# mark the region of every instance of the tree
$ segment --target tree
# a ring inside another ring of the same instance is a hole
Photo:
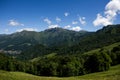
[[[92,55],[89,55],[85,63],[86,72],[89,73],[90,73],[93,72],[91,73],[96,72],[108,70],[110,66],[111,60],[110,56],[103,50],[101,50],[97,53],[93,53]]]
[[[120,64],[120,45],[115,47],[111,50],[110,56],[112,60],[111,66],[112,65]]]
[[[78,57],[72,56],[68,55],[70,56],[61,57],[59,60],[61,61],[59,61],[59,65],[57,70],[58,74],[58,76],[66,77],[71,76],[75,76],[83,74],[83,67],[79,58]]]

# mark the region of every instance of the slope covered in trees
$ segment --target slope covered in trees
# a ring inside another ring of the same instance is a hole
[[[65,34],[69,33],[69,30],[66,30],[57,28],[44,31],[43,33],[44,33],[49,36],[47,36],[45,41],[48,40],[47,43],[50,39],[50,43],[55,42],[51,40],[57,40],[57,37],[61,36],[59,37],[63,39],[61,40],[58,40],[57,47],[56,44],[51,46],[44,44],[40,44],[33,39],[32,36],[34,36],[38,32],[28,32],[26,35],[26,31],[24,31],[20,33],[11,34],[9,37],[9,35],[5,36],[0,36],[0,40],[2,40],[4,41],[0,43],[2,44],[8,42],[15,39],[16,43],[12,42],[10,43],[15,43],[13,44],[17,45],[22,43],[26,45],[25,43],[29,41],[33,41],[34,45],[31,45],[31,42],[26,44],[30,46],[28,47],[25,46],[20,48],[24,48],[24,50],[22,53],[15,56],[9,57],[11,56],[5,56],[5,54],[0,54],[0,69],[10,71],[20,71],[36,75],[41,76],[57,76],[61,77],[76,76],[97,72],[109,70],[110,66],[120,64],[120,38],[120,25],[110,25],[96,32],[91,33],[81,32],[83,33],[77,32],[72,32],[71,31],[69,36],[72,35],[70,38],[67,36],[68,41],[66,42],[69,42],[69,39],[74,43],[74,39],[75,40],[79,41],[73,45],[66,45],[70,43],[60,42],[58,41],[65,41],[64,39],[66,39],[61,37],[65,36],[61,33],[64,31],[64,35]],[[112,46],[109,48],[107,48],[104,46],[112,44],[115,46]],[[7,47],[6,50],[13,49],[12,48],[12,47],[9,47],[9,49]],[[15,48],[13,47],[14,50],[20,49],[17,47]],[[6,44],[4,45],[0,45],[3,46],[7,45],[12,46],[10,44]],[[5,41],[9,38],[8,37],[11,39],[9,41]],[[33,58],[39,57],[40,58],[36,59]],[[28,37],[28,35],[31,35],[31,37]],[[22,61],[17,60],[15,59],[19,59]],[[50,37],[49,39],[50,35],[52,35],[51,38]],[[115,43],[117,44],[115,45],[112,43]],[[72,33],[73,34],[75,35],[73,37]],[[81,34],[81,36],[79,35],[77,34]],[[119,42],[119,43],[117,43],[115,42]],[[33,59],[35,59],[34,60],[30,60]],[[18,35],[20,36],[15,36]],[[27,38],[22,38],[25,37]],[[41,38],[44,39],[46,38]],[[19,41],[21,42],[16,42]],[[93,50],[95,51],[90,51]],[[89,51],[91,52],[86,52]],[[60,43],[60,47],[59,45]]]
[[[120,41],[120,25],[109,25],[105,27],[104,27],[101,29],[91,34],[86,36],[79,41],[79,44],[75,45],[71,47],[69,47],[67,51],[69,52],[67,53],[74,53],[72,54],[77,53],[85,52],[91,50],[92,50],[106,46]]]
[[[18,51],[16,53],[18,52],[18,55],[22,50],[23,54],[28,55],[29,58],[31,54],[31,58],[33,58],[41,55],[42,54],[47,54],[51,53],[51,51],[61,55],[62,54],[74,54],[79,53],[77,54],[83,53],[87,51],[102,47],[115,43],[120,41],[120,25],[109,25],[105,27],[104,28],[99,30],[95,32],[89,32],[83,31],[77,32],[64,29],[58,28],[49,29],[41,32],[25,31],[15,33],[8,35],[1,35],[0,38],[0,49],[7,51],[8,51],[7,53],[13,52],[14,54],[14,51]],[[39,47],[44,46],[43,48],[49,48],[50,52],[49,51],[45,52],[44,50],[44,52],[39,49]],[[38,48],[34,48],[37,47],[38,47]],[[50,50],[51,49],[53,50]],[[35,55],[37,56],[34,56]]]
[[[111,50],[104,48],[102,48],[93,52],[93,53],[88,54],[89,52],[86,55],[86,53],[79,55],[81,54],[63,55],[54,55],[56,54],[49,56],[44,56],[39,58],[39,59],[32,61],[26,61],[22,62],[10,57],[5,56],[4,54],[0,54],[0,69],[10,71],[20,71],[36,75],[43,76],[57,76],[62,77],[75,76],[84,75],[90,73],[99,72],[109,70],[109,69],[111,65],[115,65],[120,64],[120,58],[119,60],[120,54],[120,46],[119,44],[117,45],[112,47]]]
[[[17,50],[20,51],[18,50],[22,51],[25,50],[30,47],[36,45],[40,44],[46,46],[70,46],[74,44],[77,44],[80,38],[81,38],[89,32],[83,31],[77,32],[73,31],[60,28],[51,28],[53,29],[48,29],[44,31],[39,32],[29,31],[24,31],[15,33],[8,35],[4,35],[0,36],[0,49],[9,50]]]
[[[74,43],[70,46],[66,45],[69,43],[66,43],[67,42],[63,40],[63,41],[60,39],[64,39],[60,37],[59,37],[60,35],[57,36],[60,38],[58,38],[59,40],[58,40],[55,39],[55,44],[58,41],[57,46],[47,46],[42,44],[38,45],[35,45],[30,48],[27,49],[20,54],[21,55],[17,57],[24,56],[25,59],[31,59],[36,57],[41,56],[52,53],[53,51],[53,53],[57,53],[58,55],[62,55],[77,54],[83,54],[85,52],[99,48],[115,43],[120,41],[120,25],[109,25],[107,26],[102,29],[95,32],[87,33],[85,31],[85,33],[83,32],[81,33],[84,33],[83,36],[81,34],[81,37],[74,39],[76,38],[72,36],[71,38],[76,40],[74,41],[76,42],[72,42]],[[54,34],[54,35],[59,33],[59,30],[55,29],[57,30],[53,29],[49,29],[51,30],[46,30],[45,33],[49,34],[49,36],[53,34]],[[54,40],[50,40],[50,42],[54,43]],[[59,41],[60,40],[61,42],[60,44]],[[62,33],[61,29],[60,32]],[[65,39],[66,38],[68,37],[63,38]],[[64,35],[66,35],[65,33]],[[71,36],[70,34],[69,36]],[[48,39],[50,39],[49,37]],[[69,42],[69,38],[68,41]],[[41,47],[42,45],[42,49]],[[49,40],[48,41],[49,43]],[[62,45],[63,44],[65,45]]]

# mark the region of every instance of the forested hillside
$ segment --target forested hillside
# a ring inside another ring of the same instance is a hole
[[[77,32],[73,31],[60,28],[51,28],[53,29],[48,29],[44,31],[39,32],[29,31],[24,31],[15,33],[8,35],[1,35],[0,38],[0,49],[8,50],[12,50],[23,51],[30,47],[35,45],[40,44],[44,46],[59,46],[57,47],[62,46],[70,46],[74,44],[77,44],[82,37],[87,34],[89,33],[87,31],[83,31]]]
[[[120,23],[120,0],[62,0],[0,0],[0,80],[120,80]]]
[[[2,46],[7,46],[5,49],[1,50],[0,57],[0,69],[8,71],[20,71],[40,76],[56,76],[61,77],[76,76],[83,75],[91,73],[99,72],[109,70],[110,66],[120,64],[120,25],[111,25],[107,26],[102,29],[95,32],[87,32],[83,31],[81,32],[77,32],[66,30],[59,28],[50,29],[39,33],[37,32],[28,32],[24,31],[19,33],[15,33],[10,35],[2,35],[0,38],[1,42],[2,40],[1,45]],[[18,50],[16,49],[23,50],[20,54],[14,54],[16,55],[10,54],[5,55],[4,50],[6,50]],[[39,43],[39,39],[45,39],[46,43],[46,44]],[[23,42],[24,45],[24,47],[20,46]],[[14,47],[11,47],[12,45],[9,44],[14,44]],[[38,34],[39,35],[43,36],[39,38]],[[30,47],[26,46],[25,42]],[[49,42],[52,43],[52,44],[48,44]],[[7,45],[11,46],[8,48],[8,47]],[[56,45],[52,45],[54,43]],[[43,35],[44,32],[45,35]],[[10,38],[9,39],[9,40],[6,39]],[[2,45],[2,44],[6,44],[4,45]],[[46,38],[41,38],[44,37]],[[17,47],[19,46],[20,48]]]
[[[75,43],[73,42],[71,46],[66,45],[67,44],[66,41],[61,42],[64,44],[62,47],[60,42],[60,45],[58,40],[57,46],[47,46],[42,44],[33,46],[34,47],[29,48],[21,53],[20,55],[21,57],[24,56],[24,59],[30,59],[35,58],[35,57],[44,55],[49,54],[53,52],[53,53],[57,53],[59,55],[75,54],[83,54],[85,52],[99,48],[115,43],[120,41],[120,25],[109,25],[105,27],[104,28],[99,30],[95,32],[91,32],[87,33],[85,31],[82,37],[78,37],[78,39],[76,39]],[[53,29],[46,31],[49,32],[47,31],[52,32],[55,30]],[[54,40],[51,41],[54,43]],[[74,37],[71,39],[75,39]],[[57,42],[55,39],[55,43]],[[56,30],[55,32],[57,32]],[[70,34],[69,36],[71,36]],[[66,36],[65,38],[67,38]],[[69,40],[68,41],[69,43]]]
[[[84,75],[90,73],[99,72],[109,70],[110,66],[111,66],[115,65],[120,64],[120,44],[118,43],[116,43],[116,45],[113,44],[111,45],[109,46],[112,46],[111,48],[110,50],[108,45],[108,48],[102,48],[98,50],[98,49],[93,52],[91,51],[83,54],[61,55],[57,55],[54,53],[47,55],[42,56],[37,59],[28,61],[19,61],[11,57],[8,57],[3,54],[1,54],[0,59],[0,64],[1,62],[0,69],[10,71],[20,71],[33,74],[35,75],[44,76],[57,76],[62,77],[75,76]]]

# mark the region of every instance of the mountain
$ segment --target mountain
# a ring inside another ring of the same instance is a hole
[[[106,46],[120,41],[120,25],[108,25],[99,30],[95,32],[91,32],[83,31],[77,32],[60,28],[54,28],[48,29],[44,31],[39,32],[29,31],[24,31],[15,33],[8,35],[4,35],[0,36],[0,50],[5,50],[8,52],[6,53],[16,54],[16,51],[18,51],[18,55],[22,50],[22,54],[20,55],[24,55],[23,54],[27,56],[28,54],[32,58],[42,55],[47,54],[54,52],[60,54],[68,54],[83,53],[87,51]],[[42,46],[43,48],[40,47]]]
[[[76,42],[77,43],[73,42],[71,43],[75,43],[70,46],[66,46],[70,43],[65,43],[68,42],[63,40],[62,43],[64,45],[61,45],[60,41],[62,40],[59,41],[59,39],[64,38],[60,37],[63,34],[63,36],[67,36],[66,33],[65,33],[64,34],[62,30],[57,28],[55,29],[49,29],[44,31],[44,35],[46,32],[46,34],[48,38],[48,42],[55,43],[54,40],[55,39],[51,36],[55,35],[59,35],[60,36],[56,36],[55,42],[56,40],[60,42],[58,43],[56,44],[59,46],[51,46],[35,45],[32,47],[24,51],[19,55],[22,56],[22,60],[23,58],[25,59],[29,59],[34,58],[40,56],[46,55],[52,53],[57,53],[58,55],[62,55],[77,54],[81,54],[85,52],[99,48],[101,48],[105,46],[110,45],[117,42],[120,42],[120,25],[109,25],[105,27],[104,27],[101,29],[95,32],[85,32],[85,34],[83,30],[83,32],[75,32],[73,31],[70,33],[79,34],[77,35],[81,34],[81,36],[73,37],[75,36],[70,35],[68,36],[71,36],[71,39],[67,37],[66,37],[68,41],[72,39],[73,38]],[[70,32],[69,31],[69,30],[65,30],[64,32]],[[60,35],[58,34],[62,34]],[[53,39],[53,42],[52,41]]]
[[[1,70],[14,71],[20,71],[36,75],[41,76],[55,76],[59,77],[77,76],[91,73],[109,70],[110,66],[111,65],[115,65],[120,64],[120,58],[119,60],[120,54],[119,55],[120,49],[120,25],[109,25],[95,32],[83,32],[85,31],[80,32],[76,32],[59,28],[50,29],[40,32],[29,32],[25,31],[17,33],[11,34],[12,35],[7,35],[0,37],[1,41],[4,37],[4,39],[8,39],[9,36],[9,42],[16,39],[17,40],[20,42],[18,42],[16,41],[16,44],[25,43],[29,43],[29,47],[27,47],[21,46],[25,48],[22,52],[23,53],[10,57],[6,57],[4,53],[3,54],[0,54],[0,64],[1,62],[0,68]],[[41,40],[41,38],[47,41],[49,41],[50,40],[50,43],[58,42],[56,41],[57,39],[59,43],[58,43],[55,45],[50,45],[46,43],[44,44],[40,44],[40,42],[36,40]],[[74,42],[70,45],[69,46],[69,42],[65,41],[63,37],[64,36],[68,38],[66,39],[69,41],[70,40],[71,41],[71,38],[73,38],[72,40],[76,40],[76,42]],[[21,61],[17,61],[17,59],[21,59]],[[60,41],[56,38],[62,39]],[[54,40],[55,41],[51,41],[50,39]],[[23,41],[28,41],[26,42],[21,42]],[[4,42],[3,43],[7,42],[7,40]],[[61,43],[60,42],[62,40],[63,40]],[[13,41],[12,44],[13,42],[15,46],[15,44]],[[72,37],[70,38],[68,36]],[[68,34],[70,35],[66,35],[67,34]],[[2,49],[1,52],[2,53]]]
[[[89,32],[85,31],[77,32],[73,31],[60,28],[51,28],[53,29],[48,29],[44,31],[40,32],[28,31],[17,32],[9,35],[0,36],[0,49],[5,50],[12,50],[23,51],[27,49],[32,46],[39,44],[41,44],[45,46],[57,46],[55,47],[62,46],[70,46],[74,44],[77,44],[80,39]]]
[[[67,53],[81,53],[91,50],[98,48],[99,48],[112,44],[120,41],[120,25],[110,25],[106,26],[101,29],[86,36],[82,38],[79,42],[80,43],[71,47],[70,46]],[[69,51],[71,50],[74,52]]]
[[[23,32],[12,33],[14,34],[7,35],[0,37],[0,48],[6,50],[23,50],[23,49],[32,45],[32,43],[35,43],[36,42],[33,37],[34,35],[38,35],[37,34],[36,32],[22,31]]]
[[[53,29],[48,29],[40,33],[43,35],[42,38],[43,39],[44,39],[42,43],[41,44],[45,43],[44,44],[44,45],[51,46],[59,47],[62,46],[70,46],[74,44],[77,44],[79,40],[83,37],[84,37],[84,35],[88,34],[87,30],[86,32],[80,31],[81,32],[77,32],[70,30],[68,30],[60,28],[51,28]]]

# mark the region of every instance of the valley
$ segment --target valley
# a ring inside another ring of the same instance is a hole
[[[120,0],[63,0],[0,0],[0,80],[120,80]]]

